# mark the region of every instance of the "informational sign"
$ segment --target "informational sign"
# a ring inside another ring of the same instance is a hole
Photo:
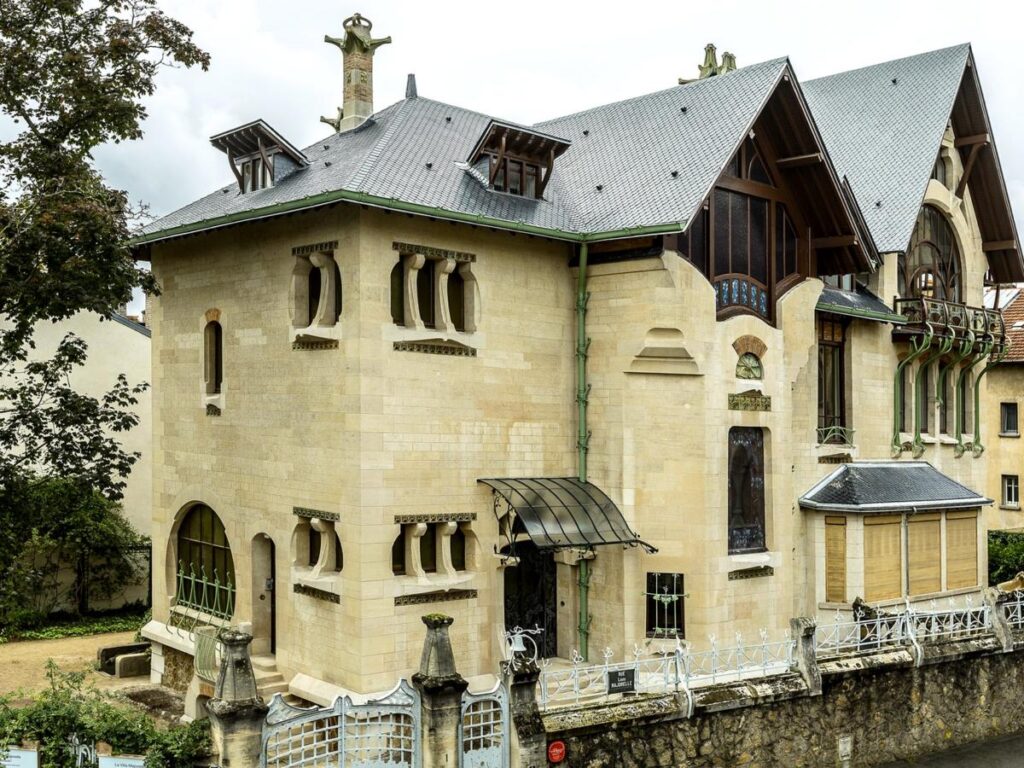
[[[0,759],[0,765],[4,768],[38,768],[38,755],[37,750],[8,749],[6,758]]]
[[[608,677],[607,694],[635,692],[635,669],[628,669],[609,670]]]
[[[548,743],[547,753],[548,761],[553,764],[558,764],[564,761],[566,754],[566,747],[564,742],[559,740]]]
[[[98,768],[144,768],[145,757],[133,756],[118,755],[116,756],[98,756]]]

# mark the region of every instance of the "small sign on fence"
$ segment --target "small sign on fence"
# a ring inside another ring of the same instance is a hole
[[[145,761],[145,757],[135,756],[115,755],[117,756],[98,756],[98,768],[144,768]]]
[[[617,670],[609,670],[608,674],[607,691],[608,694],[635,692],[636,685],[635,676],[635,669],[619,669]]]
[[[38,755],[36,750],[9,749],[5,758],[0,763],[5,768],[38,768]]]

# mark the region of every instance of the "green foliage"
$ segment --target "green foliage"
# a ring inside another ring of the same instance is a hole
[[[102,741],[112,745],[115,754],[145,754],[147,768],[178,768],[189,765],[208,754],[211,746],[207,722],[203,721],[162,731],[144,714],[93,689],[83,687],[84,673],[62,673],[51,660],[47,666],[48,688],[35,696],[27,707],[13,707],[9,700],[0,699],[0,753],[25,741],[36,742],[39,746],[41,768],[74,768],[75,761],[70,742],[75,735],[84,745]]]
[[[60,479],[40,479],[9,488],[6,497],[0,492],[0,501],[15,502],[6,515],[0,505],[0,576],[0,626],[30,627],[56,607],[70,605],[79,614],[89,613],[91,601],[109,599],[120,593],[125,585],[137,582],[144,569],[146,542],[122,515],[119,505],[80,480]],[[73,570],[71,577],[61,578],[61,566]]]
[[[1018,573],[1024,571],[1024,533],[1018,533],[1003,531],[990,531],[988,541],[989,571],[989,585],[1013,579]]]
[[[14,641],[43,640],[85,636],[107,633],[136,631],[136,642],[141,639],[139,632],[151,617],[151,611],[142,612],[136,605],[129,608],[85,617],[73,618],[63,615],[56,619],[52,616],[47,617],[36,613],[30,614],[28,621],[15,619],[9,622],[5,628],[0,629],[0,643]]]
[[[124,376],[117,377],[108,393],[98,399],[78,394],[69,386],[70,375],[86,361],[86,344],[69,334],[51,359],[29,361],[35,324],[66,319],[83,310],[107,315],[128,299],[134,286],[156,291],[155,281],[135,263],[129,244],[131,228],[142,212],[131,208],[125,192],[107,187],[93,163],[91,152],[101,144],[137,139],[146,114],[142,100],[154,92],[156,75],[163,65],[208,66],[210,57],[193,43],[190,29],[159,11],[155,0],[0,0],[0,114],[14,122],[16,135],[0,144],[0,375],[0,591],[11,593],[14,582],[42,594],[56,555],[96,555],[98,542],[106,536],[113,552],[128,530],[99,499],[120,500],[126,478],[138,456],[124,451],[117,437],[138,423],[132,409],[144,387],[130,387]],[[73,531],[64,536],[45,507],[48,501],[75,516]],[[92,562],[81,559],[71,561],[79,569],[92,567]],[[89,594],[78,592],[79,608],[87,606]],[[33,609],[39,606],[10,605],[6,609]],[[114,574],[124,563],[109,564]]]

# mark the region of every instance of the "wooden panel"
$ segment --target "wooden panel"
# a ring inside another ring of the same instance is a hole
[[[948,513],[946,527],[947,589],[956,589],[977,586],[978,578],[977,512],[968,513]]]
[[[901,516],[890,516],[870,517],[864,519],[864,554],[865,599],[869,602],[898,598],[902,596],[902,569]]]
[[[825,517],[825,598],[827,602],[845,603],[847,599],[846,594],[846,517]]]
[[[941,522],[939,514],[916,515],[909,519],[908,528],[909,594],[913,596],[941,591]]]

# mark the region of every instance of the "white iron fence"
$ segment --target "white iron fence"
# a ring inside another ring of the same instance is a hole
[[[741,635],[737,633],[734,644],[720,644],[713,635],[710,639],[710,650],[694,652],[678,641],[674,649],[646,655],[639,646],[634,646],[633,659],[614,663],[612,649],[605,649],[602,664],[584,666],[582,657],[573,649],[569,667],[557,667],[549,660],[542,660],[538,687],[538,703],[542,710],[595,702],[604,698],[621,694],[687,692],[699,687],[754,678],[762,678],[787,673],[793,669],[795,642],[791,637],[780,641],[769,641],[767,632],[762,630],[759,643],[745,644]]]
[[[1024,629],[1024,592],[1016,590],[1013,594],[1013,599],[1006,602],[1001,605],[1005,621],[1012,630],[1020,630]]]
[[[304,766],[311,768],[385,768],[418,768],[421,764],[421,700],[418,692],[403,679],[396,688],[381,699],[355,705],[349,697],[338,697],[332,707],[304,709],[291,706],[284,702],[280,694],[274,694],[264,726],[261,768],[290,768]]]
[[[510,736],[509,701],[506,687],[500,681],[492,690],[481,694],[464,693],[461,704],[461,714],[459,722],[458,741],[460,752],[459,767],[464,768],[509,768]]]

